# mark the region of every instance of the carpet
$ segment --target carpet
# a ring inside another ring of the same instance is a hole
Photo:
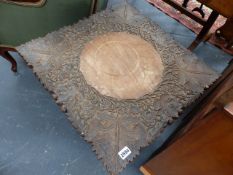
[[[154,6],[179,22],[184,25],[192,31],[197,34],[199,33],[202,28],[202,26],[190,18],[183,14],[182,14],[174,8],[168,4],[164,2],[161,1],[163,0],[146,0],[150,3],[154,5]],[[215,22],[211,29],[210,28],[210,33],[211,35],[208,41],[209,42],[214,45],[225,51],[226,53],[233,54],[233,49],[227,49],[224,47],[226,43],[225,44],[225,40],[218,38],[214,35],[215,31],[221,27],[226,22],[226,18],[220,15]],[[190,12],[191,11],[196,7],[200,7],[200,3],[195,0],[190,0],[187,8]],[[203,8],[205,15],[206,16],[203,18],[207,20],[212,10],[205,6]],[[175,0],[177,3],[182,4],[183,2],[183,0]],[[201,17],[201,16],[199,13],[195,12],[193,12],[197,15]],[[191,43],[193,41],[190,41],[190,45]]]
[[[140,149],[147,146],[160,135],[166,127],[178,118],[183,109],[192,103],[220,76],[203,63],[192,53],[178,44],[158,26],[142,15],[130,5],[126,4],[118,8],[98,13],[73,25],[64,27],[45,36],[31,41],[16,48],[20,54],[33,69],[43,85],[51,92],[56,102],[67,115],[69,119],[85,140],[91,144],[99,159],[101,159],[109,174],[119,174],[127,164],[131,161],[140,153]]]

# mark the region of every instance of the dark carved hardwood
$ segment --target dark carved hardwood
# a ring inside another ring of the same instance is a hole
[[[198,12],[202,17],[203,19],[205,16],[205,14],[203,9],[203,5],[202,3],[200,7],[196,7],[191,11],[194,12]]]
[[[219,13],[215,11],[212,11],[211,15],[210,16],[205,24],[202,29],[200,33],[198,34],[196,38],[188,48],[190,50],[194,50],[199,44],[199,43],[203,41],[205,37],[208,33],[210,29],[216,20],[219,15]]]
[[[188,4],[189,0],[184,0],[182,4],[182,6],[186,8]]]
[[[13,57],[9,54],[9,50],[10,51],[16,52],[16,49],[9,47],[4,47],[0,46],[0,56],[1,56],[10,62],[12,66],[11,65],[11,69],[13,72],[17,72],[17,64]]]
[[[206,21],[194,14],[190,11],[186,9],[186,7],[181,5],[178,3],[172,0],[162,0],[173,7],[179,11],[192,19],[198,23],[202,25],[205,25]]]

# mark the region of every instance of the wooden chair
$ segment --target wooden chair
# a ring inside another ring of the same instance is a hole
[[[232,106],[233,98],[233,60],[220,79],[211,87],[206,95],[196,107],[191,110],[187,117],[190,119],[186,121],[185,127],[179,128],[173,137],[165,143],[161,149],[154,154],[156,155],[139,169],[146,175],[194,175],[198,174],[213,175],[232,175],[233,173],[233,132],[233,104]],[[226,107],[226,104],[232,104]]]
[[[12,71],[17,72],[17,62],[13,59],[9,53],[9,51],[16,51],[14,47],[31,40],[35,38],[43,36],[48,33],[58,29],[66,25],[72,24],[76,22],[80,19],[88,16],[93,13],[97,10],[104,8],[106,4],[106,0],[45,0],[0,0],[0,20],[1,24],[0,31],[0,56],[11,62],[12,66]]]
[[[207,20],[205,20],[197,16],[188,10],[186,8],[188,4],[189,0],[184,0],[182,5],[178,3],[173,0],[162,0],[178,10],[182,13],[186,15],[204,27],[202,29],[200,32],[197,36],[196,38],[188,48],[188,49],[193,50],[203,41],[204,41],[210,29],[216,20],[219,15],[220,14],[229,19],[232,19],[233,17],[233,1],[231,0],[196,0],[198,1],[204,5],[212,9],[213,10]]]

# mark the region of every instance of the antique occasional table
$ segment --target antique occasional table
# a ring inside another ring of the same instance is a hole
[[[16,49],[33,69],[43,85],[51,92],[56,102],[67,115],[72,124],[89,143],[110,174],[119,174],[140,152],[141,148],[149,145],[165,128],[179,117],[184,108],[193,103],[219,76],[189,51],[178,44],[158,26],[142,15],[134,8],[127,3],[113,9],[105,10],[75,24],[64,27],[45,36],[31,41],[17,47]]]

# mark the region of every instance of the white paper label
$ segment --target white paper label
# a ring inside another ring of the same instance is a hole
[[[125,160],[131,153],[131,151],[126,145],[122,150],[118,152],[118,156],[119,155],[121,159]]]

